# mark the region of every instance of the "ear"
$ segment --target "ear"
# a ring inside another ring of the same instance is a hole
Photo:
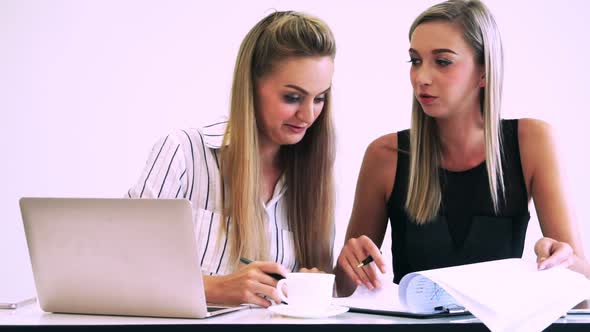
[[[482,73],[480,77],[479,83],[479,87],[482,88],[484,88],[486,85],[486,78],[485,71],[482,71]]]

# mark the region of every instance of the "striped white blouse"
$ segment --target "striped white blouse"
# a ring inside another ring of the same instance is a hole
[[[220,227],[228,228],[232,232],[231,221],[225,222],[221,220],[222,205],[221,200],[222,185],[220,181],[219,153],[227,121],[223,121],[208,125],[200,129],[178,130],[160,139],[154,146],[138,181],[128,192],[129,198],[184,198],[192,202],[199,261],[203,273],[210,275],[223,275],[231,273],[236,270],[237,266],[230,266],[227,255],[232,245],[224,234],[220,238]],[[297,267],[292,233],[288,229],[285,195],[286,186],[282,177],[276,185],[272,198],[267,204],[262,203],[266,212],[265,225],[270,253],[267,255],[293,272]]]

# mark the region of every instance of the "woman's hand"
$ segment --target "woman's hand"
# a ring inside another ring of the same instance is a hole
[[[541,270],[547,269],[556,266],[562,266],[568,268],[574,264],[575,258],[575,254],[571,246],[567,243],[558,241],[548,237],[544,237],[537,241],[534,247],[535,254],[537,255],[537,259],[538,269]]]
[[[356,238],[350,238],[342,249],[337,261],[338,268],[345,272],[346,276],[351,280],[358,285],[363,284],[369,289],[379,288],[381,286],[377,274],[376,265],[382,273],[385,273],[385,262],[378,248],[369,237],[363,235]],[[373,259],[374,263],[367,264],[361,267],[356,267],[370,255]]]
[[[277,304],[282,302],[276,289],[276,286],[278,281],[268,274],[275,273],[284,276],[288,273],[287,269],[277,263],[255,261],[243,267],[234,273],[223,276],[203,276],[205,286],[206,298],[208,303],[235,305],[246,303],[255,304],[264,307],[269,307],[272,303],[267,298],[274,300]]]

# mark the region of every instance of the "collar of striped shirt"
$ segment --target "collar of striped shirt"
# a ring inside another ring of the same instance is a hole
[[[228,122],[227,118],[221,118],[216,121],[212,122],[212,123],[202,127],[201,130],[203,137],[204,144],[208,147],[213,149],[217,149],[221,148],[223,141],[223,136],[225,132],[227,126],[227,122]]]

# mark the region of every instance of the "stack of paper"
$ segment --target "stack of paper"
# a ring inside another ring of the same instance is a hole
[[[383,282],[383,287],[377,291],[370,291],[360,286],[352,296],[334,300],[337,304],[353,307],[382,310],[417,312],[431,312],[438,306],[449,307],[462,306],[483,322],[493,332],[514,331],[541,331],[577,304],[590,297],[590,281],[580,274],[559,266],[538,272],[536,263],[518,259],[501,260],[411,273],[402,278],[399,288],[391,282]]]

